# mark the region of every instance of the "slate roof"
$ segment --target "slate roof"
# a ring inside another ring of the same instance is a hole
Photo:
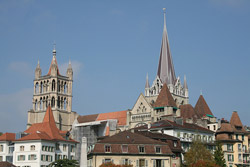
[[[0,136],[0,141],[11,141],[15,140],[16,134],[14,133],[5,133]]]
[[[164,83],[162,88],[157,98],[155,103],[152,105],[155,107],[167,107],[165,106],[177,107],[177,106],[168,88],[166,83]]]
[[[206,114],[208,114],[213,116],[213,113],[211,111],[204,98],[203,95],[200,95],[200,96],[196,104],[194,109],[197,115],[201,118],[204,116],[206,116]]]

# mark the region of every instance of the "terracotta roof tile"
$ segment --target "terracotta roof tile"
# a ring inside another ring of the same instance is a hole
[[[194,109],[197,115],[201,118],[207,114],[212,115],[213,117],[213,113],[211,111],[204,98],[203,95],[200,95],[200,96],[196,104]]]
[[[166,106],[177,107],[177,106],[166,84],[167,83],[164,83],[162,88],[158,96],[156,102],[152,105],[155,107],[164,107]]]
[[[51,108],[51,106],[49,105],[46,112],[42,123],[38,123],[34,124],[25,131],[25,133],[28,133],[28,135],[21,138],[16,141],[31,140],[55,140],[66,141],[70,141],[74,142],[76,141],[70,140],[66,140],[61,136],[64,135],[64,132],[59,130],[56,126],[56,125],[53,114]],[[60,134],[61,132],[62,134],[62,135]]]
[[[142,154],[155,154],[155,147],[156,145],[161,147],[162,153],[163,154],[173,154],[169,147],[167,143],[165,143],[151,139],[142,135],[136,134],[128,131],[124,131],[112,136],[106,138],[96,143],[93,151],[91,152],[94,153],[105,153],[105,145],[109,145],[111,146],[111,150],[110,154],[121,154],[122,152],[122,145],[128,145],[128,152],[125,154],[138,154],[139,152],[138,147],[140,146],[138,145],[143,145],[145,148],[145,153]]]
[[[117,112],[101,113],[99,114],[96,120],[97,121],[111,119],[117,119],[118,121],[118,125],[126,125],[127,117],[127,111],[117,111]]]
[[[174,130],[175,128],[182,129],[186,129],[195,130],[202,131],[208,133],[214,133],[214,132],[205,128],[198,126],[199,125],[189,123],[183,122],[183,124],[178,124],[175,122],[173,122],[169,120],[163,120],[156,122],[152,124],[150,129],[166,128],[169,129],[173,128]]]
[[[60,74],[57,61],[56,56],[55,58],[55,63],[57,67],[57,74],[60,75]],[[54,56],[51,62],[49,70],[47,75],[51,75],[51,65],[52,67]]]
[[[16,134],[14,133],[5,133],[0,136],[0,141],[11,141],[15,140]]]
[[[223,122],[222,124],[221,122],[221,127],[218,129],[216,133],[225,133],[223,132],[229,133],[233,133],[233,129],[231,124],[227,122]]]
[[[16,167],[16,166],[8,162],[0,162],[0,167]]]
[[[79,115],[77,119],[78,123],[83,123],[96,121],[96,120],[98,116],[98,114],[94,114],[92,115],[88,115],[80,116]]]
[[[188,119],[192,118],[196,120],[197,118],[198,120],[198,116],[197,116],[193,107],[191,104],[186,104],[184,105],[180,105],[181,117],[184,119]]]

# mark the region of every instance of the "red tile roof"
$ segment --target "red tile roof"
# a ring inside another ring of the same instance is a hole
[[[79,123],[86,123],[88,122],[99,121],[111,119],[117,119],[118,123],[118,125],[126,125],[127,117],[127,112],[129,111],[124,110],[126,111],[121,111],[105,113],[96,114],[90,115],[78,116],[77,120],[78,120]]]
[[[204,116],[206,116],[206,114],[208,114],[213,116],[213,113],[211,111],[204,98],[203,95],[200,95],[200,96],[196,104],[194,109],[197,115],[201,118]]]
[[[16,134],[14,133],[5,133],[0,136],[0,141],[11,141],[15,140]]]
[[[56,55],[55,58],[55,63],[57,67],[57,75],[61,75],[60,74],[57,61],[56,59]],[[51,75],[51,65],[52,67],[54,57],[53,56],[49,70],[47,75]]]
[[[100,113],[97,118],[96,121],[111,119],[117,119],[118,121],[118,125],[126,125],[127,117],[127,111],[119,111],[115,112],[105,113]]]
[[[198,131],[202,131],[208,133],[214,133],[214,132],[205,128],[198,126],[199,125],[189,123],[183,122],[183,124],[179,124],[175,122],[173,122],[169,120],[163,120],[156,122],[152,124],[150,129],[166,128],[167,129],[186,129]]]
[[[243,127],[243,125],[237,112],[235,110],[232,114],[230,121],[230,124],[234,126],[239,126]]]
[[[8,162],[0,162],[0,167],[16,167],[16,166]]]
[[[162,88],[158,96],[156,102],[152,105],[155,107],[164,107],[166,106],[177,107],[177,106],[166,84],[167,83],[164,83]]]
[[[188,119],[192,118],[196,120],[197,118],[198,120],[198,116],[197,116],[193,107],[191,104],[186,104],[184,105],[180,105],[181,117],[184,119]]]
[[[62,134],[63,136],[65,132],[64,131],[60,131],[56,126],[56,125],[53,114],[51,108],[50,104],[48,107],[42,123],[38,123],[34,124],[24,132],[29,134],[25,136],[17,140],[17,141],[32,140],[54,140],[65,141],[69,141],[76,142],[72,140],[67,140],[62,137]]]
[[[138,146],[140,145],[144,145],[145,147],[145,153],[143,154],[155,154],[155,146],[160,146],[162,151],[162,154],[173,154],[168,145],[168,144],[163,142],[154,140],[139,134],[133,133],[129,131],[124,131],[122,132],[121,132],[112,136],[107,137],[100,141],[96,143],[93,151],[91,152],[94,153],[105,153],[105,145],[110,145],[111,147],[111,153],[115,153],[115,154],[119,153],[122,154],[122,145],[128,145],[128,150],[127,154],[137,154],[139,153]]]

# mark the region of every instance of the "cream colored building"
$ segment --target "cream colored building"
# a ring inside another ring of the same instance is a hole
[[[52,61],[48,73],[42,76],[42,71],[40,67],[39,60],[35,70],[34,89],[33,100],[32,98],[33,107],[28,113],[28,120],[27,127],[29,127],[33,124],[42,122],[44,116],[47,108],[48,104],[51,104],[52,109],[56,123],[57,127],[61,130],[69,130],[73,122],[77,117],[77,113],[72,111],[72,100],[73,72],[72,67],[70,61],[67,69],[66,76],[62,75],[59,71],[56,56],[56,52],[55,47],[53,51],[53,56]]]
[[[111,162],[115,164],[130,164],[136,167],[172,167],[173,160],[172,157],[174,155],[171,150],[167,143],[151,139],[142,135],[137,134],[129,131],[124,131],[112,136],[106,138],[98,142],[93,146],[89,147],[88,151],[88,155],[87,166],[90,167],[99,167],[101,164]]]
[[[250,166],[250,162],[249,155],[250,155],[249,148],[249,143],[248,134],[249,134],[244,128],[239,117],[238,112],[234,111],[229,122],[225,120],[221,120],[221,126],[216,133],[216,140],[220,141],[222,144],[223,149],[224,153],[224,157],[226,161],[227,166],[230,167],[246,166]]]

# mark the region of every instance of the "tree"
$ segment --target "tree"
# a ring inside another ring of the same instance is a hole
[[[222,145],[218,140],[216,143],[216,149],[214,153],[214,159],[216,164],[220,167],[226,167],[226,162],[224,156],[224,154],[222,149]]]
[[[48,166],[50,167],[79,167],[79,165],[78,161],[74,160],[64,159],[59,159],[61,160],[57,160],[53,162]]]
[[[214,163],[214,159],[213,156],[209,150],[207,150],[206,146],[199,140],[194,140],[192,144],[190,150],[187,152],[186,153],[184,157],[185,163],[188,167],[213,167],[218,166]]]
[[[133,165],[118,165],[111,163],[113,162],[107,162],[109,163],[104,163],[99,166],[100,167],[133,167]]]
[[[0,132],[0,136],[4,133]]]

